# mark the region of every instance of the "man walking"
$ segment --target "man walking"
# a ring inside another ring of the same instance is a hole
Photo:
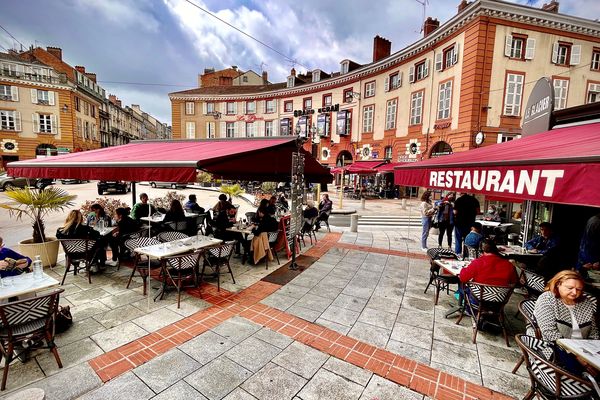
[[[466,193],[461,193],[461,196],[454,202],[454,219],[455,253],[462,256],[462,246],[464,239],[469,232],[472,225],[475,221],[476,215],[480,214],[480,202],[473,196],[469,195]]]

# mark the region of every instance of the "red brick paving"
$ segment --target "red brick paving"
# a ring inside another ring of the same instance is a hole
[[[237,315],[364,369],[432,398],[446,400],[483,400],[510,399],[511,397],[499,393],[402,356],[343,335],[337,332],[265,305],[258,303],[281,287],[268,282],[260,281],[236,294],[222,289],[218,291],[214,285],[203,284],[201,288],[188,290],[190,294],[201,298],[214,305],[177,322],[102,355],[90,360],[89,364],[104,382],[114,378],[203,333],[232,317]],[[323,256],[332,246],[417,258],[426,258],[425,255],[341,243],[337,243],[341,235],[337,233],[329,233],[304,254],[317,257]]]

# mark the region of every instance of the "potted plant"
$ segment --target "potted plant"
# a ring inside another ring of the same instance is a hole
[[[3,194],[11,201],[1,204],[0,207],[8,210],[10,216],[20,220],[25,216],[29,217],[33,230],[32,238],[19,242],[19,251],[20,253],[33,259],[36,255],[40,255],[44,266],[55,266],[58,254],[59,242],[56,238],[46,236],[45,231],[44,218],[49,212],[62,211],[66,208],[74,205],[73,200],[77,197],[74,195],[70,195],[62,189],[51,186],[42,190],[27,188],[15,188],[7,191]]]
[[[230,198],[237,197],[241,197],[245,192],[245,190],[241,188],[239,184],[236,184],[232,185],[222,185],[219,190],[223,193],[227,194]]]

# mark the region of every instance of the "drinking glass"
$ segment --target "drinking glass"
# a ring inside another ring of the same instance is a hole
[[[6,278],[2,278],[2,286],[5,287],[9,287],[13,286],[14,282],[12,277],[4,277]]]

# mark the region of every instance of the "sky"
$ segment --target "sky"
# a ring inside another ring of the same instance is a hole
[[[235,65],[244,70],[267,71],[271,82],[284,82],[292,67],[301,72],[318,68],[328,72],[339,70],[339,62],[344,59],[351,59],[361,64],[371,62],[373,37],[379,35],[391,40],[394,53],[422,37],[423,0],[293,0],[1,0],[0,5],[0,25],[16,38],[18,43],[0,28],[0,51],[21,46],[55,46],[63,49],[63,59],[73,66],[82,65],[89,71],[97,74],[98,82],[108,93],[115,94],[126,104],[139,104],[143,109],[163,122],[172,123],[168,93],[197,87],[197,76],[206,68],[220,69]],[[560,0],[560,12],[590,19],[600,19],[600,0]],[[425,15],[434,17],[443,23],[455,14],[460,0],[428,0]],[[276,52],[246,36],[194,6],[191,2],[210,12],[273,48]],[[544,0],[508,0],[540,8]]]

